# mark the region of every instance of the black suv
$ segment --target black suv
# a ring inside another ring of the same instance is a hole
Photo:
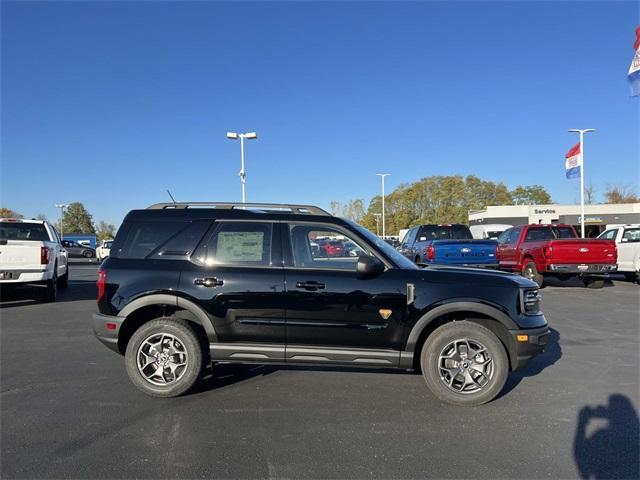
[[[455,404],[476,405],[492,400],[503,388],[509,371],[520,367],[542,351],[549,335],[536,283],[512,274],[464,268],[442,267],[419,268],[377,236],[351,221],[334,217],[318,207],[295,205],[207,203],[169,203],[129,212],[113,243],[110,255],[100,268],[98,283],[98,313],[93,316],[96,337],[111,349],[125,356],[126,369],[134,385],[152,396],[171,397],[189,390],[213,362],[235,362],[340,365],[410,369],[419,368],[432,392],[442,400]],[[312,255],[312,246],[317,238],[349,242],[366,254],[337,256]]]

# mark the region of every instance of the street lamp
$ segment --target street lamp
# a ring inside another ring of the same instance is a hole
[[[256,139],[258,135],[254,132],[240,133],[231,132],[227,132],[226,136],[228,139],[235,140],[240,139],[241,153],[241,169],[238,175],[241,179],[242,193],[242,203],[246,203],[245,193],[246,179],[246,175],[244,167],[244,139]]]
[[[386,238],[385,210],[385,177],[390,175],[392,174],[384,173],[377,173],[376,175],[381,177],[382,193],[382,238]]]
[[[380,233],[379,230],[379,225],[381,213],[373,213],[374,218],[376,223],[376,235],[378,235],[378,237]]]
[[[59,231],[60,237],[62,240],[63,234],[63,226],[62,222],[63,222],[64,209],[68,207],[70,205],[61,203],[59,204],[55,204],[55,208],[60,208],[61,212],[60,214]]]
[[[585,236],[584,196],[584,133],[595,132],[595,129],[569,129],[568,132],[575,133],[579,133],[580,155],[580,187],[581,209],[581,237],[584,238]]]

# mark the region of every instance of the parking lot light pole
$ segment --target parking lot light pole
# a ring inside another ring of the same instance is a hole
[[[373,213],[374,219],[375,217],[376,229],[376,235],[378,236],[380,235],[379,226],[380,222],[380,218],[381,214],[379,213]]]
[[[60,203],[62,204],[55,204],[55,208],[60,208],[61,212],[60,214],[59,231],[60,237],[62,240],[63,234],[63,221],[64,209],[70,205],[66,204]]]
[[[580,155],[580,188],[581,210],[581,237],[584,238],[585,236],[585,218],[584,195],[584,168],[585,164],[584,159],[584,133],[595,132],[595,129],[570,129],[567,131],[574,133],[579,133]]]
[[[258,135],[254,132],[250,132],[244,133],[239,134],[234,132],[227,132],[227,138],[234,140],[240,139],[241,161],[241,169],[238,175],[241,179],[242,195],[242,203],[246,203],[246,194],[245,190],[246,186],[246,175],[244,165],[244,139],[256,139]]]
[[[382,193],[382,238],[386,238],[385,212],[385,177],[390,175],[392,174],[384,173],[377,173],[376,175],[381,177]]]

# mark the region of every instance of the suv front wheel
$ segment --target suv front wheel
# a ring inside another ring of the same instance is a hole
[[[508,359],[505,349],[499,339],[488,329],[478,324],[467,321],[457,321],[441,326],[428,337],[421,354],[421,367],[423,375],[430,390],[442,401],[457,405],[480,405],[490,401],[498,395],[504,386],[508,375]]]
[[[125,354],[126,370],[131,380],[137,388],[149,395],[159,397],[173,397],[183,394],[197,382],[203,369],[203,353],[201,344],[195,331],[186,321],[170,317],[162,317],[143,324],[139,329],[135,331],[128,344]]]

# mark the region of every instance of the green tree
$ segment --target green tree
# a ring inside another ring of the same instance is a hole
[[[4,207],[0,207],[0,218],[23,218],[25,217],[21,214],[10,209]]]
[[[115,226],[104,221],[100,221],[97,226],[96,230],[96,234],[98,241],[101,241],[113,239],[116,231]]]
[[[45,221],[49,221],[48,220],[45,214],[39,213],[36,217],[37,220]]]
[[[81,202],[74,202],[69,205],[64,213],[62,220],[62,231],[65,233],[95,233],[95,229],[93,224],[92,217]]]
[[[354,199],[348,201],[344,204],[334,200],[330,202],[330,208],[332,215],[346,218],[360,224],[366,213],[364,207],[364,199]]]
[[[534,185],[530,186],[517,186],[511,193],[514,205],[525,205],[548,204],[552,203],[551,197],[543,187],[539,185]]]

